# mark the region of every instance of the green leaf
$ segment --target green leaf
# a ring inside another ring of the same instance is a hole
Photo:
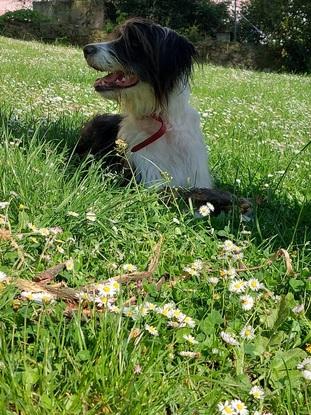
[[[223,323],[223,319],[219,311],[215,310],[213,310],[205,319],[201,321],[199,325],[201,330],[205,333],[207,334],[211,334],[215,331],[215,327],[216,325],[220,325]]]

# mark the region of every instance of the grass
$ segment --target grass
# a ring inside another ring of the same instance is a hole
[[[96,113],[118,111],[114,105],[103,101],[94,94],[92,87],[96,74],[86,66],[80,50],[0,38],[1,55],[0,114],[1,141],[0,154],[0,202],[10,202],[0,210],[0,270],[9,276],[30,279],[47,268],[72,258],[74,266],[62,271],[58,279],[75,288],[121,274],[125,264],[134,264],[140,270],[146,269],[153,250],[160,237],[164,237],[159,265],[153,282],[125,285],[116,301],[122,313],[100,312],[92,305],[86,318],[82,305],[69,319],[65,314],[66,304],[60,301],[44,305],[22,300],[19,291],[11,284],[2,284],[0,296],[0,414],[155,414],[219,414],[218,403],[240,398],[246,405],[250,414],[261,413],[306,415],[311,413],[310,398],[310,383],[297,367],[310,353],[311,334],[310,311],[311,270],[310,229],[310,181],[311,77],[259,73],[206,66],[196,69],[193,85],[193,103],[201,114],[202,126],[210,151],[211,166],[217,185],[254,200],[254,213],[251,221],[245,221],[235,212],[198,220],[189,204],[176,200],[168,202],[156,193],[131,183],[127,188],[121,187],[118,178],[103,172],[99,164],[90,160],[78,165],[70,156],[84,120]],[[246,289],[255,302],[250,311],[242,310],[240,295],[230,291],[230,279],[223,276],[224,271],[240,267],[233,255],[223,258],[224,240],[233,240],[243,254],[243,262],[247,268],[262,266],[258,270],[241,272],[236,276],[246,282],[255,277],[265,288],[257,292]],[[195,321],[195,327],[169,328],[161,306],[172,303]],[[122,303],[134,294],[139,305],[150,302],[160,308],[146,314],[134,306],[122,311]],[[288,276],[283,258],[275,259],[270,266],[267,262],[279,248],[288,249],[295,273]],[[257,401],[249,393],[253,385],[260,385],[265,391],[265,398]],[[230,345],[221,338],[221,331],[232,334],[239,345]],[[240,333],[245,326],[254,327],[254,337],[246,340]],[[155,282],[164,274],[168,276],[160,291],[156,290]],[[146,324],[154,326],[160,335],[154,337],[146,329]],[[95,222],[86,219],[86,212],[96,213]],[[195,352],[191,358],[179,354],[184,351]],[[59,226],[63,231],[56,235],[50,230]],[[135,339],[131,333],[133,328],[141,330]],[[202,269],[195,269],[197,259],[202,260]],[[305,310],[298,312],[294,307],[302,304]],[[199,343],[193,344],[189,334]]]

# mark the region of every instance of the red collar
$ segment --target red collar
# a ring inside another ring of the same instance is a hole
[[[160,116],[152,116],[151,118],[161,123],[161,125],[159,129],[153,134],[149,137],[140,143],[134,146],[131,150],[131,152],[136,152],[144,148],[150,144],[154,142],[163,136],[167,130],[165,125],[164,122]]]

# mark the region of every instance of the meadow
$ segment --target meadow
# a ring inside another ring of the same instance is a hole
[[[71,155],[83,123],[94,114],[118,111],[118,107],[97,97],[92,86],[97,74],[87,66],[80,49],[0,38],[0,141],[0,414],[79,414],[218,415],[306,415],[311,414],[311,175],[311,77],[286,74],[262,73],[203,65],[196,68],[192,83],[192,103],[199,111],[216,185],[252,201],[252,215],[241,215],[237,207],[217,216],[200,214],[190,201],[182,201],[172,195],[169,200],[155,190],[145,189],[133,181],[124,187],[117,176],[104,171],[100,163],[90,158],[80,162]],[[57,264],[63,264],[50,284],[60,290],[72,288],[78,293],[76,302],[58,299],[52,293],[34,291],[26,283]],[[93,283],[92,293],[82,288]],[[138,273],[149,269],[144,279]]]

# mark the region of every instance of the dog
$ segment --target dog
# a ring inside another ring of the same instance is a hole
[[[94,88],[103,98],[116,101],[120,104],[122,115],[100,115],[86,125],[77,148],[79,154],[89,152],[101,156],[110,152],[114,161],[117,156],[116,143],[121,140],[126,143],[125,157],[135,175],[137,181],[148,187],[173,187],[186,189],[197,188],[212,188],[213,184],[208,165],[208,156],[200,126],[200,118],[198,112],[189,104],[190,92],[189,81],[193,67],[198,57],[193,44],[173,30],[141,18],[133,18],[128,20],[114,31],[111,40],[101,43],[92,43],[85,46],[83,50],[85,58],[89,66],[99,71],[109,73],[95,81]]]

